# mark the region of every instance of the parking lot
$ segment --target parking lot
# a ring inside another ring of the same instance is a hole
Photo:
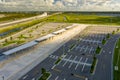
[[[53,72],[51,78],[50,76],[49,80],[85,80],[86,77],[90,78],[90,71],[93,60],[93,57],[95,53],[96,49],[98,46],[102,46],[102,41],[106,36],[109,33],[113,33],[111,32],[117,29],[113,27],[111,28],[106,29],[105,27],[98,27],[94,26],[90,28],[89,27],[89,32],[88,29],[84,30],[82,34],[82,32],[71,40],[62,46],[61,48],[51,55],[49,57],[55,60],[56,60],[62,55],[65,53],[66,54],[65,57],[63,57],[60,63],[56,65],[55,64],[52,68]],[[74,44],[73,48],[71,49],[73,50],[70,50],[70,46],[72,45]],[[78,77],[77,77],[70,74],[74,74],[80,76]]]
[[[92,80],[91,77],[92,76],[90,72],[91,66],[93,62],[93,58],[96,53],[95,52],[97,47],[100,46],[102,47],[102,41],[106,36],[109,33],[111,36],[112,31],[116,30],[116,27],[113,27],[107,28],[103,26],[94,26],[87,28],[81,32],[77,35],[62,46],[56,51],[54,53],[50,54],[48,58],[47,58],[42,62],[40,63],[40,67],[38,68],[44,68],[50,72],[51,74],[51,75],[48,80],[85,80],[87,77],[90,80]],[[61,61],[57,64],[54,63],[60,58],[61,58]]]

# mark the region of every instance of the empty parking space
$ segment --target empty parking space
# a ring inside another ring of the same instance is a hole
[[[77,52],[75,54],[79,53],[80,54],[85,53],[86,54],[90,54],[88,55],[93,54],[94,54],[95,51],[97,46],[87,46],[81,45],[83,46],[79,45],[74,49],[74,52]]]
[[[92,60],[90,58],[78,57],[78,56],[69,55],[64,58],[64,59],[60,62],[60,64],[55,67],[56,68],[64,71],[64,70],[67,70],[68,71],[68,70],[72,70],[73,72],[77,72],[78,70],[79,72],[83,72],[86,66],[88,66],[90,68],[91,65],[92,63]],[[89,70],[89,69],[88,70]],[[89,71],[88,71],[89,72]]]

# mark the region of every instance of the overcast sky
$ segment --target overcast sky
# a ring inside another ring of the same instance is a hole
[[[49,10],[47,11],[52,10],[57,11],[59,10],[64,11],[68,11],[66,10],[71,11],[120,11],[120,0],[7,0],[3,1],[5,0],[0,0],[0,11],[40,11]]]

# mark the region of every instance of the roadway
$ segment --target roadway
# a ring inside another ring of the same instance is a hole
[[[113,80],[113,74],[112,70],[113,72],[112,68],[113,70],[112,64],[113,66],[112,59],[114,52],[115,44],[117,40],[120,36],[120,35],[116,34],[118,35],[112,36],[112,39],[111,37],[105,45],[104,47],[103,45],[103,49],[100,55],[97,56],[98,60],[98,61],[95,73],[91,79],[92,80]]]
[[[29,21],[40,18],[47,16],[48,15],[44,13],[42,14],[41,14],[37,16],[26,18],[14,21],[5,23],[0,23],[0,27],[4,27],[16,24]]]

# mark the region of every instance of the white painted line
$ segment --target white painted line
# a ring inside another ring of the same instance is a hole
[[[56,59],[58,59],[58,56],[56,56]]]
[[[52,55],[49,56],[52,58]]]
[[[84,52],[86,52],[88,48],[88,46],[86,47]]]
[[[72,68],[71,67],[73,63],[72,61],[68,68]],[[78,56],[74,56],[76,57],[72,60],[75,61],[77,57]]]
[[[54,58],[55,58],[54,54],[53,57]]]
[[[58,76],[54,79],[57,80],[58,80],[59,76]]]
[[[77,50],[80,48],[79,45],[74,49]]]
[[[83,63],[82,72],[84,70],[86,63],[88,59],[87,57],[84,64]]]
[[[23,80],[27,78],[29,76],[27,75],[23,77]]]
[[[53,68],[57,65],[55,65],[50,69],[55,69]]]
[[[66,80],[65,77],[64,80]]]
[[[82,60],[83,57],[81,57],[78,62],[75,68],[75,71],[79,65],[81,60]]]
[[[80,53],[84,47],[83,45],[80,50]]]
[[[35,80],[35,78],[32,78],[32,80]]]
[[[74,60],[62,59],[65,61],[72,62],[76,64],[78,64],[78,63],[82,65],[84,64],[84,62],[72,61]],[[86,66],[91,66],[91,64],[90,63],[86,63]]]
[[[90,54],[93,48],[92,46],[89,52],[89,54]]]
[[[63,64],[63,68],[67,63],[68,61],[72,56],[72,54],[68,59],[68,60],[65,60],[67,61]]]

